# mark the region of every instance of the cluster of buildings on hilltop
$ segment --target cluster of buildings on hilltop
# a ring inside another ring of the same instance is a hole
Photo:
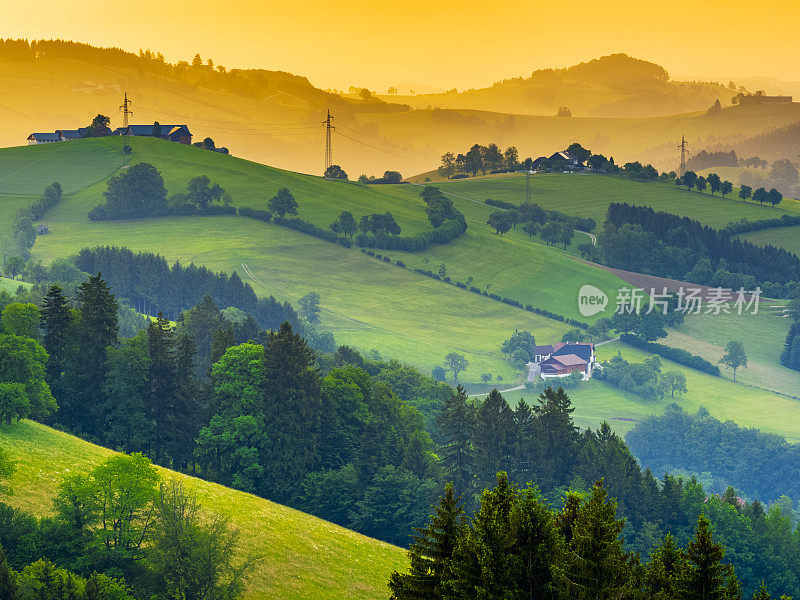
[[[544,379],[568,376],[575,372],[583,373],[583,379],[588,380],[597,364],[593,343],[566,343],[561,342],[550,345],[534,346],[534,360],[528,364],[529,370],[529,379],[539,376]]]
[[[110,131],[109,135],[116,135],[146,137],[155,137],[188,145],[192,144],[192,135],[186,125],[181,124],[177,125],[160,125],[160,131],[156,131],[156,125],[130,125]],[[75,140],[89,137],[89,126],[71,130],[57,130],[53,132],[40,132],[30,134],[27,139],[29,145],[33,145]]]
[[[531,168],[534,171],[544,171],[551,170],[558,167],[571,171],[577,171],[584,168],[584,163],[566,151],[559,151],[548,157],[544,156],[539,157],[533,161]]]

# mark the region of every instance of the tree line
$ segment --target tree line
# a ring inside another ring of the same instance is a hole
[[[30,257],[30,252],[35,243],[37,232],[33,222],[41,219],[48,210],[58,204],[62,196],[62,187],[58,182],[54,182],[44,188],[42,196],[29,206],[20,208],[15,215],[11,228],[11,234],[19,256],[23,262]]]
[[[643,465],[658,472],[680,468],[690,472],[707,474],[711,479],[709,491],[721,493],[730,485],[734,485],[750,497],[757,497],[769,502],[777,502],[782,496],[800,498],[800,482],[792,476],[800,458],[800,449],[779,436],[740,426],[730,421],[723,422],[713,417],[703,407],[694,414],[688,413],[676,404],[670,404],[662,415],[649,416],[638,422],[626,436],[626,441]]]
[[[623,203],[612,203],[609,207],[606,223],[598,238],[597,253],[595,257],[614,267],[683,280],[699,284],[737,289],[741,287],[752,291],[758,284],[769,297],[791,297],[795,292],[800,276],[800,258],[784,249],[771,246],[760,247],[746,241],[731,238],[726,232],[717,230],[692,219],[654,210],[649,207],[638,207]]]

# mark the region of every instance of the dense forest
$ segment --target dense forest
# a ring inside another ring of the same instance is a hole
[[[686,413],[678,404],[670,404],[662,415],[648,417],[637,423],[626,436],[626,441],[641,463],[656,472],[671,471],[677,469],[708,474],[713,481],[709,491],[722,492],[730,485],[734,485],[750,497],[756,497],[769,502],[775,502],[782,496],[800,498],[800,483],[795,476],[800,459],[800,448],[795,444],[790,444],[782,437],[739,426],[731,421],[722,422],[710,416],[707,410],[701,408],[696,414]]]
[[[791,298],[796,292],[800,278],[800,258],[784,249],[768,245],[761,248],[746,241],[731,238],[727,232],[717,230],[686,217],[655,211],[649,207],[613,203],[609,206],[607,220],[598,238],[598,256],[609,266],[717,287],[752,290],[759,285],[768,297]]]
[[[312,331],[319,298],[306,298],[296,315],[298,330],[288,322],[265,328],[235,301],[256,311],[260,303],[246,284],[206,271],[184,280],[187,294],[199,294],[205,282],[226,298],[219,306],[211,295],[203,295],[194,307],[180,308],[196,296],[174,296],[176,283],[190,272],[152,255],[136,255],[119,249],[95,249],[76,259],[85,268],[101,266],[114,274],[114,286],[126,291],[144,273],[161,273],[152,306],[169,301],[177,314],[172,323],[161,315],[128,339],[119,336],[119,301],[102,275],[89,276],[69,292],[52,283],[43,297],[32,290],[4,300],[0,341],[0,419],[34,418],[115,449],[141,453],[160,464],[266,497],[393,543],[407,546],[412,528],[423,524],[442,487],[451,481],[468,514],[480,514],[483,490],[494,486],[498,471],[507,472],[512,481],[537,483],[544,502],[559,510],[570,493],[593,494],[592,482],[603,479],[609,495],[616,498],[615,517],[626,520],[619,537],[625,551],[647,555],[662,536],[670,534],[681,544],[689,543],[701,511],[708,515],[747,594],[764,578],[770,588],[798,594],[797,568],[800,552],[791,519],[795,514],[778,507],[767,511],[758,501],[743,505],[731,488],[722,502],[710,501],[698,481],[667,475],[659,479],[641,468],[623,440],[604,423],[596,430],[581,431],[573,422],[571,400],[563,390],[546,389],[532,405],[521,400],[512,405],[497,391],[477,402],[409,366],[341,347],[315,352],[299,332]],[[670,464],[691,472],[692,465]],[[777,483],[768,493],[780,494]]]

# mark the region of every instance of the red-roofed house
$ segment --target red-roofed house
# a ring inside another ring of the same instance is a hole
[[[556,343],[551,346],[537,347],[536,357],[541,377],[546,378],[567,376],[576,371],[584,373],[584,380],[591,377],[593,364],[595,363],[594,344],[590,343]]]

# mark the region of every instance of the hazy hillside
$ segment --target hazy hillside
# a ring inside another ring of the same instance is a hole
[[[111,117],[113,128],[121,125],[120,105],[125,91],[133,101],[131,123],[187,123],[198,142],[208,136],[235,155],[302,172],[320,174],[324,164],[324,130],[322,122],[329,107],[334,115],[333,157],[354,180],[360,173],[381,174],[386,170],[398,170],[406,176],[435,168],[442,153],[493,141],[503,146],[516,145],[522,157],[549,154],[577,140],[595,151],[614,156],[618,163],[633,159],[651,162],[660,168],[676,168],[679,159],[676,145],[684,134],[694,148],[707,147],[733,137],[754,135],[800,120],[800,105],[735,107],[711,117],[704,114],[718,94],[705,95],[687,84],[664,81],[657,66],[645,64],[645,75],[627,79],[621,75],[610,88],[603,78],[603,60],[573,68],[571,77],[580,77],[581,85],[568,83],[576,98],[586,98],[586,107],[619,102],[619,116],[650,114],[623,104],[647,96],[662,114],[692,109],[699,112],[644,118],[555,117],[551,107],[565,102],[552,100],[546,110],[534,111],[546,116],[514,115],[518,107],[501,105],[505,90],[524,86],[525,82],[512,82],[488,89],[489,99],[476,110],[413,109],[372,98],[347,99],[315,88],[303,77],[267,70],[220,70],[205,63],[194,66],[183,63],[171,65],[150,54],[137,55],[76,44],[41,44],[33,54],[30,47],[6,43],[0,50],[0,145],[24,145],[30,132],[85,127],[98,112]],[[559,70],[536,75],[541,81],[564,78]],[[697,103],[669,105],[670,98],[690,98]],[[575,115],[594,113],[578,111],[579,104],[568,102]],[[545,89],[559,89],[550,82],[539,84]],[[403,98],[391,97],[392,102],[404,102]]]
[[[386,580],[393,569],[403,569],[406,559],[402,549],[364,536],[314,517],[255,496],[164,469],[159,469],[164,477],[176,476],[196,492],[200,504],[209,511],[229,517],[241,535],[241,551],[261,557],[244,596],[245,600],[338,598],[343,599],[378,599],[386,597]],[[109,450],[31,421],[23,421],[0,427],[0,443],[16,464],[17,469],[9,484],[14,494],[2,494],[2,501],[40,516],[52,514],[52,501],[63,478],[69,474],[87,472],[113,453]]]
[[[620,54],[615,54],[563,69],[547,69],[535,71],[527,78],[520,77],[497,82],[492,87],[456,92],[452,91],[442,94],[427,94],[403,96],[383,96],[385,100],[401,102],[420,108],[432,107],[469,109],[553,116],[561,106],[569,107],[573,116],[615,117],[640,118],[706,110],[718,99],[724,105],[730,105],[731,98],[736,92],[715,83],[681,82],[671,80],[668,73],[659,65]]]

